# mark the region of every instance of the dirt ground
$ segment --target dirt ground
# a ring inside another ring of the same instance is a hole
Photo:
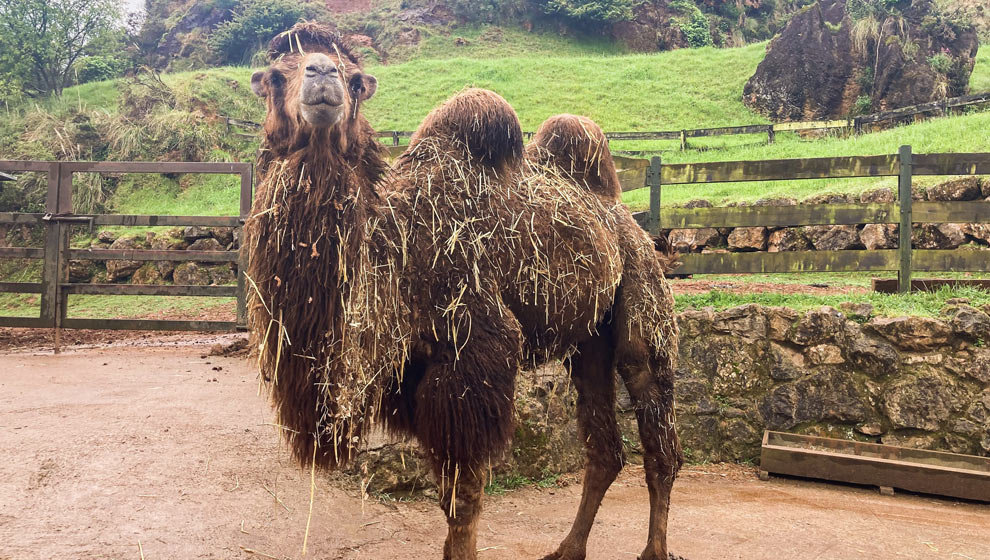
[[[161,336],[122,338],[117,343],[70,347],[58,357],[45,350],[0,349],[0,560],[222,558],[300,558],[310,505],[310,475],[289,462],[280,444],[251,364],[242,356],[210,356],[214,344],[228,344],[237,337]],[[780,478],[760,483],[752,469],[728,465],[686,467],[674,488],[669,538],[671,551],[688,559],[808,559],[909,558],[990,559],[990,506],[917,495],[882,496],[872,489]],[[343,486],[316,475],[307,559],[438,558],[446,526],[438,507],[426,501],[384,503],[374,499],[361,500],[359,488]],[[552,550],[566,532],[580,496],[579,484],[547,489],[527,488],[488,498],[479,539],[481,560],[537,558]],[[641,469],[628,468],[606,496],[589,548],[590,559],[635,558],[645,539],[647,497]]]

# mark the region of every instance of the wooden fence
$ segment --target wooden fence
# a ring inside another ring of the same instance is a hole
[[[680,164],[663,164],[658,156],[648,160],[617,158],[623,191],[650,187],[650,211],[635,216],[646,229],[658,234],[661,228],[790,227],[813,225],[854,225],[876,223],[899,224],[899,250],[868,250],[684,254],[677,274],[712,274],[889,271],[898,271],[900,292],[909,290],[912,272],[990,272],[990,251],[960,249],[952,250],[913,250],[911,241],[912,223],[990,223],[990,202],[916,202],[911,199],[912,176],[979,175],[990,174],[990,154],[913,154],[910,146],[903,146],[896,155]],[[898,176],[898,203],[852,204],[817,204],[776,207],[661,208],[661,191],[665,185],[703,185],[711,183]]]
[[[0,258],[38,259],[43,261],[41,283],[0,282],[0,292],[40,294],[40,314],[35,317],[0,317],[0,326],[56,328],[56,349],[58,345],[58,333],[61,328],[97,329],[230,331],[242,328],[246,324],[244,252],[228,251],[71,249],[70,230],[73,225],[96,226],[188,226],[241,228],[250,211],[252,200],[253,164],[246,163],[0,161],[0,171],[47,173],[48,192],[45,213],[0,213],[0,224],[19,224],[45,227],[44,247],[0,247]],[[240,180],[239,216],[201,216],[74,214],[72,198],[72,176],[76,173],[201,173],[238,175]],[[100,295],[131,295],[237,297],[236,321],[198,321],[67,318],[68,296],[73,294]],[[217,263],[239,263],[237,286],[78,284],[69,282],[68,267],[71,260],[186,261]]]
[[[688,139],[734,135],[748,135],[755,134],[766,135],[768,143],[774,143],[777,132],[807,132],[829,130],[844,130],[862,133],[865,126],[886,121],[893,121],[917,115],[932,113],[946,114],[953,109],[990,103],[990,92],[942,100],[848,119],[819,121],[789,122],[773,124],[761,124],[737,126],[650,132],[610,132],[605,134],[608,139],[614,141],[637,140],[641,141],[664,140],[679,140],[681,151],[688,149]],[[412,131],[381,131],[376,133],[378,138],[385,143],[395,148],[400,148],[405,140],[412,136]],[[224,117],[229,133],[232,126],[253,130],[261,130],[261,124],[230,117]],[[256,138],[256,135],[231,132],[245,138]],[[621,154],[640,154],[643,152],[631,152],[617,151]],[[532,136],[533,132],[525,132],[527,138]],[[397,149],[393,155],[402,151]]]

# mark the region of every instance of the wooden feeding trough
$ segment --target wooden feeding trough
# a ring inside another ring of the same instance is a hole
[[[965,455],[779,432],[766,431],[762,443],[760,477],[765,480],[773,473],[867,485],[878,486],[882,493],[892,494],[894,488],[923,493],[990,502],[990,458]]]

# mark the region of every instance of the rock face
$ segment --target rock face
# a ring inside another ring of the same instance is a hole
[[[740,227],[734,229],[727,239],[729,248],[740,251],[761,251],[766,250],[768,236],[766,227]]]
[[[774,120],[813,120],[850,115],[863,98],[868,100],[868,112],[898,108],[965,94],[980,42],[973,28],[962,28],[943,15],[933,0],[918,0],[901,9],[895,6],[897,18],[881,17],[884,21],[875,34],[864,41],[855,41],[857,21],[864,19],[860,14],[850,14],[845,0],[820,0],[793,16],[781,34],[770,43],[766,57],[744,89],[744,103]]]
[[[872,319],[864,326],[849,317],[854,313],[861,322],[873,312],[870,307],[846,305],[849,315],[827,306],[800,314],[790,309],[748,305],[717,312],[711,308],[685,311],[677,317],[681,335],[675,381],[677,429],[688,460],[758,460],[763,429],[773,429],[990,456],[990,351],[977,342],[990,328],[990,316],[983,310],[960,304],[945,309],[944,320],[912,317]],[[583,447],[578,438],[573,408],[577,399],[563,367],[555,366],[520,374],[516,387],[517,427],[512,450],[495,472],[537,478],[578,468],[583,464]],[[385,492],[433,487],[415,446],[379,443],[360,456],[353,472],[371,480],[372,489]],[[618,416],[628,457],[634,462],[641,460],[633,410],[620,395]]]

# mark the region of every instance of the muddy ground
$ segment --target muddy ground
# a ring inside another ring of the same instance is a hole
[[[98,345],[72,346],[59,356],[13,344],[0,352],[0,560],[222,558],[300,558],[310,504],[310,476],[286,460],[250,363],[242,356],[211,356],[211,347],[234,338],[190,336],[120,337],[111,345],[104,334]],[[670,523],[670,550],[689,559],[804,559],[909,558],[990,559],[990,506],[917,495],[882,496],[872,489],[780,478],[760,483],[751,467],[698,465],[686,467],[675,486]],[[359,487],[316,476],[307,558],[438,558],[446,527],[438,507],[428,501],[394,502],[361,498]],[[575,483],[549,489],[527,488],[488,498],[479,536],[480,559],[537,558],[552,550],[567,531],[581,488]],[[606,496],[590,545],[589,559],[635,558],[645,539],[647,498],[641,470],[629,467]]]

